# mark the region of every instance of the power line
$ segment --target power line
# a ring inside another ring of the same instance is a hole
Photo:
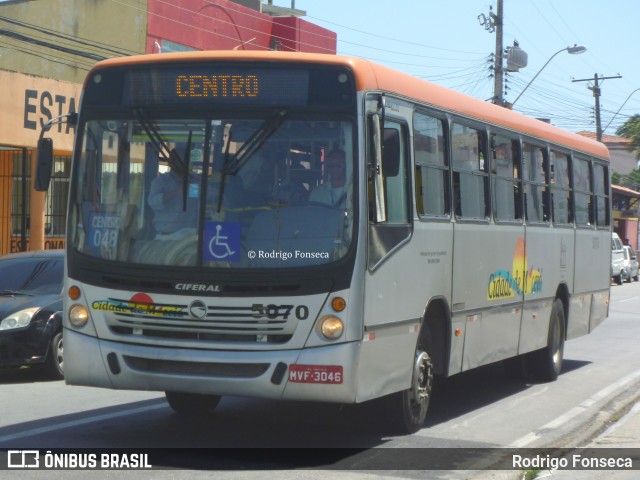
[[[42,54],[37,51],[30,50],[23,47],[17,46],[6,42],[0,41],[0,45],[1,45],[8,49],[14,50],[14,51],[30,55],[50,62],[59,64],[74,68],[77,68],[88,72],[90,70],[90,66],[86,67],[81,66],[76,63],[71,63],[53,55],[46,55]]]
[[[36,45],[71,54],[77,56],[92,59],[97,61],[102,60],[106,57],[96,55],[75,49],[68,48],[63,46],[44,41],[5,29],[0,29],[0,35],[4,36]]]
[[[111,53],[121,56],[125,56],[136,52],[132,50],[128,50],[128,53],[123,50],[116,50],[110,45],[88,40],[81,37],[71,35],[46,28],[37,26],[24,21],[20,21],[2,16],[0,16],[0,20],[23,28],[33,30],[51,36],[80,44],[82,45],[104,50]]]

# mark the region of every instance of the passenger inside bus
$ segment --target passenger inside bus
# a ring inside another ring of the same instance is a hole
[[[194,232],[197,225],[197,184],[187,186],[187,192],[185,192],[185,181],[186,169],[180,160],[180,158],[174,150],[168,159],[169,170],[158,175],[151,184],[148,202],[154,212],[152,223],[155,230],[157,239],[182,237]]]
[[[312,190],[309,196],[309,202],[321,203],[335,207],[342,207],[346,205],[349,190],[346,175],[346,158],[344,150],[335,149],[329,153],[325,164],[328,177],[326,181]]]

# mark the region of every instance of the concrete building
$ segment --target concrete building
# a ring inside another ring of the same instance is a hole
[[[82,82],[93,65],[100,59],[126,55],[212,49],[272,49],[336,54],[336,33],[303,20],[305,12],[255,0],[125,0],[117,2],[110,0],[11,0],[0,3],[0,81],[5,93],[0,99],[0,254],[39,248],[58,248],[64,246],[64,227],[70,159],[75,129],[67,124],[55,125],[48,135],[54,140],[56,159],[52,186],[47,194],[32,191],[30,173],[34,170],[35,148],[43,125],[52,118],[77,111]]]

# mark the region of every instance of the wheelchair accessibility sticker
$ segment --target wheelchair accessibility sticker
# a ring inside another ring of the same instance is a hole
[[[241,228],[241,223],[237,222],[206,222],[204,229],[204,241],[203,256],[205,261],[225,261],[234,262],[240,260]]]

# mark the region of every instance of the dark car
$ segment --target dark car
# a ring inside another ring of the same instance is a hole
[[[40,365],[50,378],[63,379],[63,348],[61,316],[64,263],[64,250],[46,250],[48,251],[29,252],[0,256],[0,367],[17,367],[27,365]]]

